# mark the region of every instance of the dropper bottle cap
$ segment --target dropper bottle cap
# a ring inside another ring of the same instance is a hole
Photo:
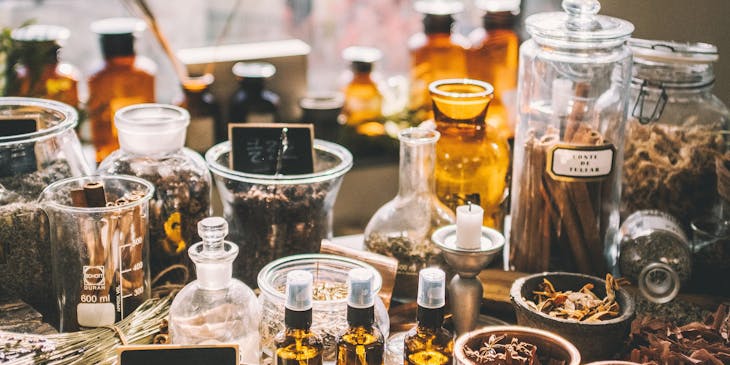
[[[286,309],[293,311],[306,311],[312,309],[312,297],[313,277],[310,272],[302,270],[293,270],[287,274],[286,288],[285,296],[286,300],[285,305]]]
[[[198,234],[204,240],[190,247],[188,251],[190,258],[196,265],[197,278],[198,284],[202,289],[213,290],[224,289],[229,283],[232,276],[232,263],[237,256],[238,252],[238,246],[230,242],[224,240],[228,232],[228,225],[224,218],[218,217],[209,217],[198,222]]]
[[[360,309],[374,306],[375,301],[373,289],[374,279],[374,275],[371,270],[364,268],[356,268],[349,271],[348,276],[348,306]]]
[[[419,276],[417,303],[420,307],[431,309],[437,309],[445,306],[445,273],[441,269],[435,268],[425,268],[420,271]]]

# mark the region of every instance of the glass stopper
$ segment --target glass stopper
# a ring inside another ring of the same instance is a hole
[[[572,16],[589,16],[596,15],[600,10],[601,6],[599,0],[563,0],[562,5],[563,10]]]
[[[223,241],[228,233],[228,225],[224,218],[220,217],[208,217],[198,222],[198,233],[204,243],[205,250],[217,250],[221,249],[223,245]]]

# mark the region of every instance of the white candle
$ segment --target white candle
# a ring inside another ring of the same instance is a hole
[[[481,246],[481,231],[484,211],[480,206],[473,204],[466,205],[457,207],[456,212],[456,247],[463,249],[479,249]]]

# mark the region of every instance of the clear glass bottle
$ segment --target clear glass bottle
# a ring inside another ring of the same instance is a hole
[[[150,264],[153,278],[171,266],[176,264],[185,265],[192,274],[193,266],[186,254],[188,247],[199,240],[196,225],[201,220],[211,214],[211,177],[203,157],[188,148],[183,147],[190,116],[186,110],[176,106],[160,104],[138,104],[119,109],[115,117],[115,123],[119,133],[120,148],[103,160],[98,169],[98,173],[111,175],[124,174],[140,177],[151,182],[155,187],[154,195],[150,203],[150,247],[151,255]],[[184,278],[179,271],[164,278],[178,283]]]
[[[7,95],[34,97],[59,101],[67,104],[75,108],[79,107],[78,86],[78,81],[80,77],[80,73],[77,68],[68,63],[60,62],[59,56],[62,44],[69,37],[70,31],[64,27],[49,25],[30,25],[14,30],[11,35],[13,41],[18,42],[19,56],[19,63],[16,67],[16,80],[11,80],[7,86],[9,89]]]
[[[417,325],[408,331],[404,339],[404,365],[447,365],[452,364],[453,356],[454,337],[453,333],[443,327],[443,323],[445,312],[445,274],[442,270],[435,268],[422,269],[419,275],[417,307]]]
[[[595,0],[562,0],[564,12],[542,13],[527,17],[526,28],[533,38],[521,44],[520,53],[518,93],[519,119],[515,141],[511,194],[511,223],[509,262],[510,268],[525,272],[538,272],[552,269],[593,274],[603,277],[608,267],[613,267],[616,254],[612,252],[619,228],[619,198],[628,90],[631,66],[631,52],[626,42],[634,28],[632,24],[620,19],[599,15],[600,3]]]
[[[173,344],[192,345],[228,344],[233,343],[239,345],[240,364],[259,364],[261,351],[258,328],[260,319],[260,307],[254,292],[240,281],[232,277],[232,263],[238,255],[239,251],[237,244],[224,240],[228,232],[227,222],[222,217],[209,217],[198,222],[198,232],[202,240],[189,248],[188,253],[191,259],[196,265],[197,279],[184,287],[176,296],[171,304],[169,325],[170,339]]]
[[[519,46],[520,41],[515,29],[520,9],[521,0],[478,0],[474,2],[478,8],[484,11],[482,27],[474,30],[468,35],[471,47],[467,52],[467,63],[468,77],[474,79],[490,83],[494,88],[494,98],[490,104],[486,121],[490,128],[494,129],[505,139],[512,140],[514,136],[516,113],[515,105],[517,85]]]
[[[621,214],[624,218],[638,210],[655,209],[669,213],[678,219],[684,229],[688,229],[692,220],[708,214],[713,204],[717,201],[715,163],[715,156],[720,156],[728,151],[727,131],[730,126],[730,111],[711,91],[715,80],[714,63],[718,61],[717,47],[703,43],[681,43],[652,40],[631,39],[629,43],[634,55],[630,96],[629,115],[626,128],[621,199]]]
[[[146,27],[143,21],[133,18],[110,18],[91,23],[91,30],[99,35],[104,62],[101,68],[88,77],[89,97],[87,104],[88,117],[90,121],[92,142],[96,150],[96,163],[100,162],[111,153],[119,148],[116,129],[113,122],[116,111],[125,106],[143,103],[153,103],[155,99],[155,80],[156,66],[153,61],[145,57],[136,55],[134,48],[135,34],[143,31]]]
[[[384,361],[384,337],[375,324],[375,300],[377,296],[375,290],[375,276],[373,271],[362,268],[351,269],[348,275],[348,303],[347,316],[348,328],[338,339],[337,344],[336,365],[382,365]]]
[[[227,130],[222,118],[220,107],[212,92],[209,90],[214,81],[213,74],[204,74],[203,76],[191,77],[181,83],[184,94],[183,99],[177,104],[189,111],[191,118],[186,137],[185,146],[193,150],[202,154],[215,144],[227,140]]]
[[[420,128],[409,128],[399,132],[400,148],[399,189],[397,196],[379,208],[367,224],[364,234],[366,250],[393,257],[399,260],[399,264],[393,296],[394,300],[413,301],[416,297],[418,271],[431,265],[443,263],[439,250],[430,240],[431,235],[435,229],[444,225],[453,224],[455,220],[454,213],[439,201],[434,192],[435,145],[440,136],[439,132]]]
[[[463,4],[459,1],[428,1],[424,0],[414,2],[415,10],[423,15],[423,31],[415,34],[408,39],[408,46],[411,60],[410,79],[410,92],[409,109],[417,114],[417,118],[423,120],[429,116],[423,112],[431,111],[431,105],[428,88],[431,82],[442,79],[467,77],[466,60],[466,50],[469,46],[467,38],[452,30],[454,19],[453,15],[463,11]]]
[[[506,196],[506,178],[510,160],[509,148],[506,139],[494,130],[490,130],[486,124],[485,118],[494,90],[490,84],[480,81],[468,79],[446,79],[433,82],[429,88],[433,102],[434,121],[441,137],[436,145],[436,163],[435,176],[436,194],[441,201],[455,212],[456,207],[470,203],[480,205],[484,210],[484,225],[502,231],[504,215],[501,205]]]
[[[642,295],[649,300],[658,303],[665,303],[674,299],[683,285],[687,284],[691,275],[691,268],[692,259],[690,251],[690,243],[679,222],[672,216],[663,212],[654,210],[642,210],[634,213],[626,219],[620,228],[619,243],[618,270],[622,276],[637,284]]]
[[[265,80],[273,76],[276,72],[275,66],[269,63],[261,62],[239,62],[233,65],[232,71],[238,80],[239,86],[232,96],[230,102],[228,123],[272,123],[277,122],[277,112],[279,101],[279,96],[265,87]],[[226,137],[228,132],[226,126]]]
[[[311,331],[312,317],[312,303],[313,275],[307,271],[295,270],[288,273],[285,292],[286,299],[285,310],[285,329],[275,337],[275,365],[322,365],[323,343],[319,336]]]
[[[346,48],[343,52],[343,58],[351,64],[352,78],[344,89],[345,101],[342,112],[348,126],[354,127],[360,135],[381,135],[385,132],[382,124],[379,120],[382,116],[382,108],[383,98],[377,85],[371,76],[374,63],[382,58],[382,52],[375,48],[354,46]]]

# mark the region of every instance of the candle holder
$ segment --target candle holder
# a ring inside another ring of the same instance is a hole
[[[430,238],[441,250],[446,262],[459,274],[451,280],[448,287],[451,303],[451,308],[459,308],[453,312],[453,320],[457,334],[465,333],[474,329],[480,312],[480,306],[483,293],[482,284],[477,276],[499,253],[503,248],[505,241],[504,236],[496,230],[486,227],[481,227],[480,247],[475,249],[464,249],[457,246],[456,225],[449,225],[437,229]]]

